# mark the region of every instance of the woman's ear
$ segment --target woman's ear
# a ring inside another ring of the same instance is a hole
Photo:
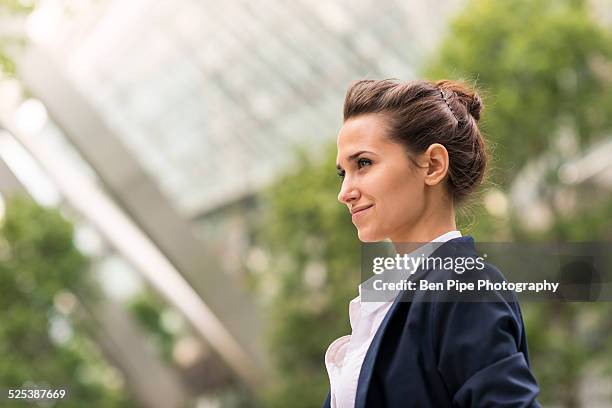
[[[428,148],[422,155],[421,161],[426,169],[426,172],[424,180],[427,185],[432,186],[439,184],[440,182],[444,180],[448,172],[449,162],[449,158],[447,150],[442,144],[434,143],[428,147]]]

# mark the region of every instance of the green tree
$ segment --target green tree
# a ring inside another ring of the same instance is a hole
[[[15,64],[8,54],[7,49],[17,46],[21,46],[24,42],[22,34],[17,32],[18,33],[6,34],[0,36],[0,73],[11,75],[15,75]],[[26,1],[12,0],[0,0],[0,18],[4,20],[12,20],[21,19],[35,8],[36,1],[32,1],[29,5]]]
[[[591,17],[592,10],[582,0],[530,0],[498,1],[474,0],[465,5],[464,11],[452,21],[449,33],[426,71],[427,76],[433,78],[447,77],[472,80],[488,91],[483,125],[489,139],[495,147],[495,170],[492,175],[495,181],[507,186],[519,169],[531,159],[549,149],[561,126],[570,126],[580,145],[585,146],[612,128],[612,76],[610,72],[612,53],[612,36]]]
[[[102,380],[112,377],[113,372],[105,362],[97,348],[84,331],[82,322],[62,307],[63,299],[74,299],[83,296],[95,299],[95,291],[87,279],[87,261],[73,246],[73,228],[58,211],[41,208],[29,199],[16,198],[7,202],[5,216],[0,229],[0,353],[0,386],[7,388],[25,388],[30,383],[50,387],[67,387],[70,397],[60,405],[70,407],[126,407],[131,405],[122,389],[109,388]],[[23,403],[3,401],[4,406],[23,406]]]
[[[166,362],[172,363],[172,353],[176,340],[175,336],[166,329],[162,323],[163,303],[152,294],[145,292],[130,300],[128,308],[135,318],[151,337],[159,347],[161,355]]]

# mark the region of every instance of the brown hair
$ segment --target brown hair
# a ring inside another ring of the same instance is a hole
[[[344,121],[363,114],[378,113],[385,115],[389,121],[389,137],[405,146],[409,153],[423,153],[432,143],[439,143],[445,146],[449,155],[449,167],[447,179],[447,187],[453,202],[458,203],[468,197],[483,180],[487,161],[487,149],[478,125],[483,105],[481,99],[476,91],[461,83],[447,80],[434,82],[419,80],[407,82],[386,79],[384,80],[361,80],[352,84],[347,92],[344,105]]]

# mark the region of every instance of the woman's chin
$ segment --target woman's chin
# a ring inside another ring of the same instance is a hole
[[[358,230],[358,237],[361,242],[377,242],[381,240],[383,240],[376,235],[378,234],[374,234],[370,231],[364,230]]]

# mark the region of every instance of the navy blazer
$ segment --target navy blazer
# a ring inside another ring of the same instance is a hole
[[[438,301],[432,291],[415,291],[409,301],[400,293],[384,318],[367,352],[359,375],[355,404],[355,408],[402,407],[436,407],[540,407],[536,399],[540,390],[530,368],[525,330],[518,301],[500,295],[497,302]],[[472,237],[466,236],[446,241],[430,256],[477,256]],[[470,271],[459,275],[433,269],[418,271],[414,276],[417,280],[427,274],[427,280],[432,282],[458,278],[467,279]],[[504,279],[500,272],[487,263],[483,275],[498,280]],[[331,408],[329,393],[322,408]]]

